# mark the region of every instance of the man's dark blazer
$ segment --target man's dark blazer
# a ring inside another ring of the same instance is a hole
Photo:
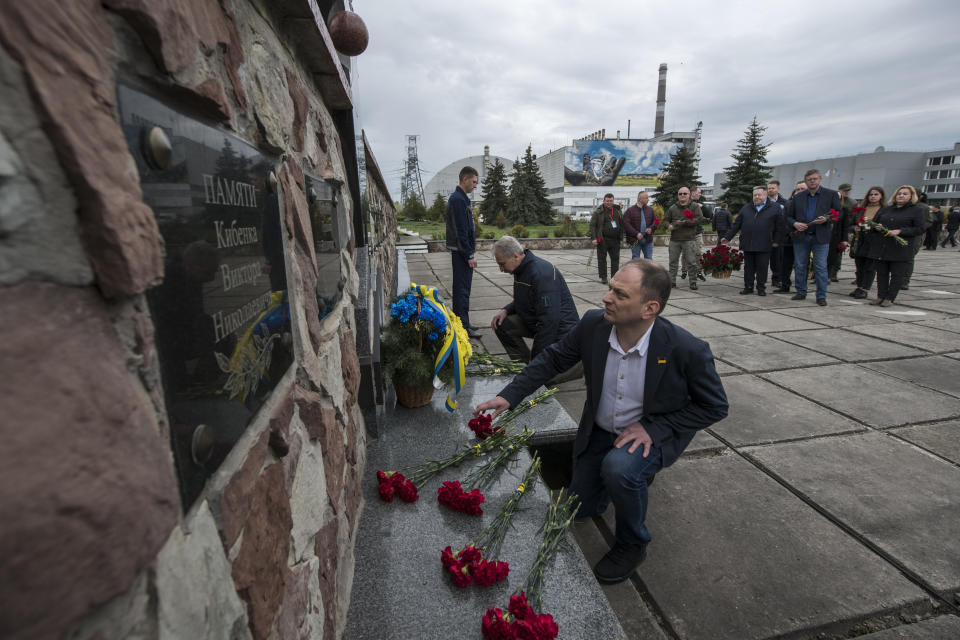
[[[730,230],[723,236],[729,241],[740,231],[740,250],[747,252],[763,252],[770,253],[773,249],[773,243],[778,242],[783,233],[784,222],[779,204],[766,199],[763,207],[758,211],[752,202],[744,206],[740,211]]]
[[[708,344],[662,317],[657,317],[654,323],[648,349],[645,375],[643,416],[641,422],[651,437],[654,445],[661,447],[662,464],[665,468],[677,459],[698,431],[726,417],[728,409],[728,402]],[[609,338],[612,325],[601,310],[587,311],[578,324],[559,342],[552,345],[542,352],[498,394],[513,407],[547,381],[582,360],[586,380],[587,396],[574,446],[574,459],[585,450],[592,431],[602,392],[603,379],[609,350]]]
[[[798,221],[806,223],[806,215],[807,203],[810,195],[807,189],[795,195],[788,203],[785,212],[787,225],[791,231],[796,231],[794,223]],[[840,213],[842,206],[838,192],[821,186],[815,211],[814,219],[820,216],[829,217],[831,208]],[[830,244],[834,224],[829,221],[823,224],[809,226],[814,230],[814,244]]]

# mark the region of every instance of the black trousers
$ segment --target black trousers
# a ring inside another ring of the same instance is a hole
[[[957,247],[957,238],[956,240],[957,232],[957,228],[952,230],[948,228],[947,232],[947,236],[940,245],[941,247],[945,248],[948,242],[951,244],[951,247]]]
[[[769,266],[770,270],[772,284],[778,288],[780,285],[780,278],[782,270],[783,250],[783,246],[778,247],[774,247],[770,253],[770,262]]]
[[[792,244],[782,245],[778,248],[782,251],[779,275],[779,284],[781,288],[789,289],[791,284],[791,279],[794,269],[794,252]]]
[[[508,357],[512,360],[528,363],[532,360],[531,351],[523,338],[534,338],[535,334],[531,331],[517,314],[509,314],[495,331],[496,335],[504,348]],[[583,377],[583,367],[582,362],[577,362],[572,368],[557,375],[548,382],[547,387]]]
[[[857,282],[856,283],[858,288],[868,291],[872,287],[876,272],[875,261],[864,257],[855,257]]]
[[[619,263],[620,242],[616,240],[604,238],[596,247],[597,253],[597,261],[599,278],[603,280],[607,279],[607,256],[609,256],[610,262],[610,276],[612,277],[618,271]]]
[[[894,262],[881,260],[874,260],[877,278],[877,295],[878,299],[884,299],[894,301],[901,288],[904,283],[909,262],[903,261]]]
[[[830,248],[827,261],[828,275],[831,279],[836,277],[841,267],[842,258],[844,253],[843,251],[838,251],[835,244]]]
[[[766,285],[771,252],[744,252],[744,259],[743,263],[744,273],[744,283],[745,289],[754,290],[754,282],[756,282],[756,288],[759,292],[765,290]]]
[[[934,223],[929,227],[925,233],[924,242],[924,246],[929,250],[936,250],[940,232],[942,227],[942,223]]]
[[[467,257],[457,251],[451,251],[453,274],[453,289],[451,293],[452,301],[452,310],[460,319],[462,324],[465,329],[469,327],[469,301],[472,285],[473,270],[469,265]]]

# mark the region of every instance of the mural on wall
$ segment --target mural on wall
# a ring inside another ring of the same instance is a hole
[[[566,151],[564,163],[564,185],[569,186],[658,186],[660,172],[669,161],[669,157],[680,144],[672,142],[657,142],[645,140],[576,140]]]

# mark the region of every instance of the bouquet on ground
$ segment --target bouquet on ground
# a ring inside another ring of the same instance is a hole
[[[508,499],[498,514],[483,532],[459,551],[453,552],[449,545],[441,552],[441,562],[456,586],[465,587],[472,583],[485,588],[506,578],[509,573],[509,564],[498,560],[504,537],[510,525],[511,519],[518,509],[520,500],[532,489],[537,479],[541,462],[539,457],[535,456],[528,467],[518,487]]]
[[[479,505],[486,501],[482,491],[487,489],[505,465],[519,453],[520,448],[524,447],[535,432],[525,428],[519,433],[512,434],[508,437],[509,441],[500,448],[491,459],[476,469],[464,479],[463,485],[458,481],[444,481],[438,492],[438,502],[453,510],[471,515],[482,515],[482,510]],[[464,491],[463,486],[469,487],[471,491]]]
[[[465,380],[465,366],[473,352],[467,334],[458,317],[445,307],[435,289],[411,283],[410,290],[396,298],[391,305],[391,320],[384,330],[381,339],[385,375],[393,380],[398,389],[403,386],[426,392],[453,381],[457,393]],[[455,410],[456,404],[448,396],[448,409]]]
[[[901,246],[906,246],[908,243],[906,239],[899,236],[891,234],[890,230],[884,227],[880,224],[863,216],[862,215],[857,224],[863,228],[880,232],[886,237],[889,237],[893,239]]]
[[[562,489],[549,506],[543,528],[543,538],[537,556],[520,591],[511,596],[507,612],[499,608],[489,608],[480,623],[483,636],[489,640],[510,640],[519,639],[552,640],[557,637],[559,629],[551,614],[535,612],[542,609],[542,592],[544,584],[544,571],[565,538],[567,530],[572,522],[578,508],[579,498],[574,494],[565,495]]]
[[[512,444],[516,435],[510,436],[504,431],[498,431],[496,434],[476,444],[463,447],[453,454],[440,460],[430,460],[413,469],[408,478],[400,471],[377,471],[381,499],[387,502],[392,502],[395,495],[399,495],[404,502],[414,502],[418,497],[418,491],[432,478],[448,468],[458,465],[464,461],[495,451]]]
[[[725,244],[722,244],[704,252],[700,259],[701,271],[708,274],[719,273],[728,273],[732,271],[740,270],[743,259],[743,253]]]

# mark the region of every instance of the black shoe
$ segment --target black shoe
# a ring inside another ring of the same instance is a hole
[[[753,289],[749,288],[745,288],[740,291],[739,292],[740,295],[746,295],[751,294],[753,293]]]
[[[854,294],[852,294],[855,299],[863,299],[867,298],[867,291],[862,289],[858,289]]]
[[[835,276],[830,276],[829,279],[830,282],[839,282],[838,278]]]
[[[630,577],[646,557],[646,545],[632,545],[616,542],[614,546],[597,564],[594,568],[594,573],[598,581],[605,584],[613,584],[621,582]]]
[[[703,274],[698,274],[697,279],[704,282],[706,281],[706,279]]]
[[[470,331],[479,331],[480,327],[474,325],[470,325],[466,328]]]
[[[761,289],[758,289],[757,291],[757,295],[760,296],[765,296],[767,295],[765,290]]]
[[[800,294],[798,293],[791,297],[791,300],[805,300],[806,296],[805,294]]]
[[[787,286],[785,287],[781,287],[777,289],[775,289],[774,293],[786,294],[790,293],[790,288],[791,287]]]
[[[823,298],[818,298],[816,302],[820,306],[827,306],[827,300]]]
[[[481,338],[481,334],[477,331],[472,329],[468,329],[467,332],[468,337],[473,339],[477,339]]]
[[[906,284],[906,283],[901,286],[901,290],[909,290],[909,284]]]
[[[781,287],[780,281],[778,280],[771,280],[771,285],[773,289],[776,289]]]
[[[600,278],[600,282],[604,284],[607,284],[608,282],[607,278]]]
[[[687,273],[686,272],[682,272],[680,277],[682,278],[680,279],[686,279],[687,275]]]
[[[697,290],[698,288],[698,286],[695,280],[691,280],[690,285],[690,289],[693,290]]]
[[[675,282],[671,283],[671,288],[677,288],[677,284],[678,283]]]

